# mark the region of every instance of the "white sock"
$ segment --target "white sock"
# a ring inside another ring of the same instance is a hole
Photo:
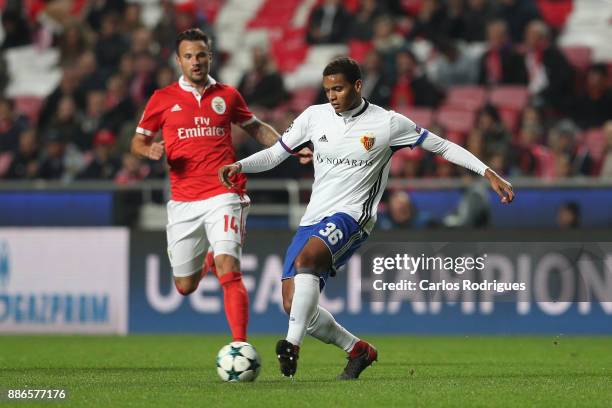
[[[337,323],[331,313],[319,305],[307,328],[307,333],[325,343],[329,344],[333,344],[341,348],[346,352],[350,352],[359,339],[349,332],[344,327]]]
[[[298,273],[294,279],[294,293],[292,303],[288,329],[286,340],[295,345],[300,346],[306,333],[307,327],[317,309],[319,298],[319,277],[309,273]]]

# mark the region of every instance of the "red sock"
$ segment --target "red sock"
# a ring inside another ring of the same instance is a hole
[[[234,341],[247,341],[247,329],[249,314],[249,301],[248,294],[242,280],[242,274],[239,272],[229,272],[220,277],[219,280],[223,288],[224,296],[224,304],[226,316],[232,335]]]

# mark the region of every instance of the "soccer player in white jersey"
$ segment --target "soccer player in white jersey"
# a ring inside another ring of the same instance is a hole
[[[314,179],[311,198],[296,234],[287,251],[282,279],[283,308],[290,315],[287,336],[278,342],[276,350],[283,376],[293,376],[296,372],[300,346],[306,333],[326,343],[333,343],[347,352],[349,361],[338,379],[354,379],[377,358],[377,350],[370,344],[357,338],[336,322],[332,315],[318,304],[319,296],[327,278],[346,262],[368,237],[375,223],[377,206],[385,189],[392,154],[399,149],[420,147],[441,155],[449,161],[469,169],[487,178],[504,203],[510,203],[514,197],[512,186],[465,149],[421,128],[404,116],[369,103],[361,97],[362,80],[359,66],[354,60],[342,57],[330,62],[323,72],[323,85],[329,103],[309,107],[299,116],[276,144],[235,163],[219,168],[219,178],[228,187],[233,186],[230,178],[239,173],[263,172],[274,167],[309,143],[314,146]]]

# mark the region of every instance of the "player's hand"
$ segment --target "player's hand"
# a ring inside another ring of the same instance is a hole
[[[307,147],[305,147],[296,153],[299,159],[300,164],[305,165],[311,163],[313,158],[313,153],[311,149]]]
[[[490,181],[491,187],[500,197],[502,203],[507,204],[513,201],[515,195],[513,191],[512,186],[509,182],[505,180],[496,173],[490,169],[485,170],[485,177]]]
[[[240,173],[241,169],[241,164],[237,162],[237,163],[222,166],[218,171],[219,180],[222,184],[228,188],[231,188],[235,186],[234,182],[229,179]]]
[[[147,157],[152,160],[160,160],[163,155],[165,150],[164,147],[165,142],[163,140],[159,142],[153,142],[149,147],[149,149],[147,153]]]

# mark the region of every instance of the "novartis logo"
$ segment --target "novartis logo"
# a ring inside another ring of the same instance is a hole
[[[354,159],[346,157],[342,158],[324,156],[318,153],[315,157],[316,162],[321,164],[325,163],[330,165],[337,166],[343,165],[345,166],[356,167],[371,166],[375,163],[370,159]]]

